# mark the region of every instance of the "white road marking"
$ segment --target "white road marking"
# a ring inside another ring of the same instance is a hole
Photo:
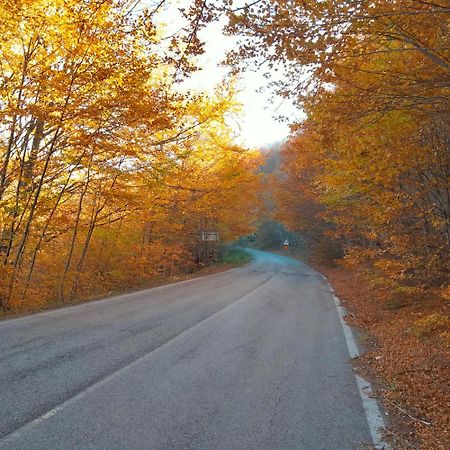
[[[368,424],[374,447],[374,448],[387,450],[391,447],[383,440],[382,431],[386,425],[377,401],[373,397],[373,390],[371,384],[366,380],[355,373],[356,380],[363,406],[367,419]],[[346,312],[339,299],[336,295],[333,288],[325,276],[321,274],[328,286],[332,295],[338,314],[345,338],[350,357],[353,358],[360,356],[357,344],[351,329],[344,319]]]
[[[64,312],[65,310],[70,309],[70,310],[87,308],[104,302],[119,301],[126,298],[162,290],[171,287],[219,276],[239,269],[242,267],[238,267],[208,275],[201,276],[185,280],[173,282],[151,288],[136,290],[132,292],[107,296],[97,300],[86,301],[73,305],[69,305],[62,307],[25,315],[17,318],[9,318],[7,317],[0,321],[0,326],[14,323],[16,322],[29,320],[38,317],[45,317]]]
[[[130,363],[120,368],[104,377],[73,396],[65,400],[55,407],[32,420],[23,424],[11,432],[0,437],[0,445],[7,444],[11,444],[16,439],[28,432],[41,423],[54,416],[68,406],[84,398],[93,391],[109,382],[113,379],[121,375],[128,370],[142,363],[147,359],[157,353],[163,350],[169,345],[182,338],[193,330],[198,326],[211,319],[236,306],[262,288],[272,280],[277,275],[273,275],[251,291],[241,297],[223,308],[186,329],[170,339],[160,346],[141,356],[134,360]]]

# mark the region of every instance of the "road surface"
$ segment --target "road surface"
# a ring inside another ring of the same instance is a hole
[[[317,272],[293,259],[253,250],[255,261],[247,266],[219,274],[85,304],[0,322],[0,449],[184,449],[232,450],[323,449],[337,450],[371,448],[371,435],[356,381],[349,362],[349,355],[337,311],[327,285]]]

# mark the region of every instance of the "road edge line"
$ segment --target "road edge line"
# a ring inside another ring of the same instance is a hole
[[[270,278],[264,281],[251,291],[234,301],[230,304],[182,331],[158,347],[140,356],[123,366],[96,381],[82,390],[55,405],[49,410],[30,420],[22,424],[13,430],[1,436],[0,437],[0,449],[3,443],[8,445],[25,433],[33,429],[38,425],[62,411],[69,405],[83,398],[99,387],[104,385],[133,367],[143,363],[146,359],[163,350],[169,345],[183,337],[198,326],[240,303],[245,300],[260,289],[274,278],[277,274],[273,274]]]
[[[358,389],[366,417],[373,443],[375,449],[388,450],[392,448],[386,443],[383,437],[382,431],[386,426],[385,420],[378,403],[373,397],[373,389],[369,381],[354,372]],[[323,274],[319,274],[327,284],[334,302],[339,318],[346,342],[349,355],[352,359],[360,356],[360,352],[352,330],[345,320],[346,312],[339,299],[335,294],[334,289],[328,279]]]
[[[201,275],[191,278],[172,282],[152,287],[134,290],[130,292],[118,293],[92,300],[81,301],[81,302],[74,304],[70,304],[46,310],[27,313],[18,317],[13,316],[0,318],[0,325],[34,318],[35,317],[49,316],[68,309],[73,309],[87,307],[91,305],[112,301],[117,301],[123,298],[127,298],[139,294],[160,290],[177,285],[185,284],[209,278],[215,277],[235,271],[240,269],[246,265],[245,263],[244,265],[224,270],[224,271],[206,275]],[[250,262],[246,264],[252,264]]]

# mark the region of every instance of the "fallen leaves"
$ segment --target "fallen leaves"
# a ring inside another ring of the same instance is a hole
[[[449,380],[450,352],[447,340],[442,337],[443,330],[449,331],[448,319],[449,305],[443,305],[440,298],[430,298],[424,302],[416,303],[397,309],[385,309],[376,291],[369,288],[367,280],[356,270],[340,266],[336,268],[321,268],[331,282],[340,298],[353,314],[352,324],[369,332],[374,342],[357,363],[359,368],[374,377],[378,395],[389,415],[389,425],[387,434],[396,449],[448,450],[450,422],[450,389]],[[415,327],[427,331],[418,334],[410,332]]]

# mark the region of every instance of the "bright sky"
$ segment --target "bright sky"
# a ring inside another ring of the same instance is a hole
[[[283,101],[280,97],[273,98],[269,92],[258,92],[260,88],[266,86],[270,80],[265,79],[261,72],[254,72],[249,70],[242,74],[238,84],[239,91],[238,100],[243,106],[243,115],[238,124],[233,124],[236,128],[239,136],[238,144],[253,148],[258,148],[270,143],[280,141],[286,138],[290,131],[288,123],[281,122],[274,117],[282,115],[289,118],[289,123],[301,119],[301,113],[287,101]],[[227,51],[233,48],[235,44],[234,38],[226,36],[222,33],[222,24],[215,23],[210,25],[200,33],[200,37],[205,43],[205,53],[199,57],[199,65],[203,69],[194,75],[186,84],[190,89],[199,90],[211,90],[224,79],[227,69],[220,65]],[[167,24],[169,30],[179,28],[179,17],[175,6],[167,9],[160,19]]]
[[[273,99],[269,92],[259,92],[260,88],[266,86],[269,81],[260,73],[249,70],[242,74],[238,84],[239,91],[238,100],[243,106],[243,117],[238,125],[240,138],[240,144],[250,147],[260,147],[273,142],[282,140],[288,136],[290,130],[288,124],[275,119],[279,114],[295,119],[294,115],[298,114],[295,108],[288,102],[278,97]],[[202,69],[199,73],[195,74],[190,82],[192,86],[196,85],[200,88],[212,89],[225,77],[227,68],[221,66],[225,53],[233,47],[235,40],[222,34],[220,24],[212,24],[200,34],[205,43],[205,54],[200,57],[200,65]]]

